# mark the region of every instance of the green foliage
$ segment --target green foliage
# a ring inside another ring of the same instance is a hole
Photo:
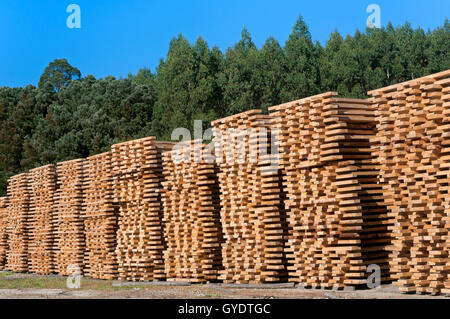
[[[223,53],[216,47],[210,48],[201,36],[193,45],[181,35],[171,40],[166,59],[162,59],[155,74],[145,67],[126,78],[117,79],[111,76],[99,80],[90,75],[82,78],[80,71],[65,59],[55,59],[45,69],[36,88],[30,85],[24,88],[0,87],[0,197],[6,194],[7,178],[25,170],[45,164],[93,155],[108,150],[113,143],[153,135],[166,140],[170,139],[172,130],[178,127],[194,128],[194,120],[203,120],[203,129],[208,128],[212,120],[256,108],[267,111],[267,107],[327,91],[336,91],[347,97],[366,97],[369,90],[401,82],[450,68],[450,23],[448,18],[442,26],[432,31],[411,28],[409,23],[395,28],[390,24],[380,29],[368,29],[343,38],[337,31],[333,32],[324,47],[314,41],[304,20],[300,15],[284,47],[271,36],[260,49],[255,45],[248,30],[243,28],[240,41]]]
[[[221,112],[219,101],[220,96],[218,93],[217,74],[221,57],[217,52],[217,49],[210,50],[207,44],[202,38],[198,39],[194,45],[190,45],[186,39],[180,35],[171,41],[166,62],[162,60],[157,71],[156,84],[157,99],[155,103],[154,114],[152,125],[153,132],[158,136],[170,140],[171,132],[178,127],[193,128],[193,119],[216,119]]]
[[[262,47],[258,61],[257,69],[260,74],[259,80],[261,88],[260,100],[259,105],[265,112],[269,106],[280,104],[283,100],[282,93],[287,84],[286,76],[288,68],[283,49],[277,40],[271,37],[270,37]]]
[[[320,89],[319,67],[320,55],[321,50],[320,45],[313,44],[311,35],[306,24],[300,15],[285,46],[285,53],[288,72],[286,74],[286,86],[284,86],[282,93],[283,100],[293,100],[298,99],[319,93]]]
[[[219,75],[219,86],[223,93],[224,103],[227,109],[223,114],[227,115],[239,113],[260,106],[261,82],[259,79],[258,60],[259,52],[252,40],[249,32],[245,27],[242,31],[242,38],[234,47],[227,50],[224,60],[222,68]]]
[[[77,68],[70,65],[66,59],[54,59],[46,68],[41,76],[39,83],[39,88],[48,92],[54,91],[58,92],[64,87],[68,86],[73,79],[81,77],[81,73]]]

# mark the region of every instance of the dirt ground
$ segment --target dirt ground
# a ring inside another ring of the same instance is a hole
[[[254,299],[273,299],[277,298],[290,299],[413,299],[421,298],[430,299],[447,298],[442,296],[435,296],[408,294],[401,294],[394,285],[385,285],[376,289],[368,290],[341,291],[321,290],[315,290],[293,287],[270,285],[260,288],[248,287],[244,288],[234,285],[208,284],[182,284],[161,282],[157,283],[131,283],[114,281],[96,280],[82,277],[80,289],[67,289],[67,277],[54,275],[46,276],[31,274],[18,274],[0,271],[0,299],[106,299],[115,298],[124,299],[128,298],[141,299],[211,299]]]

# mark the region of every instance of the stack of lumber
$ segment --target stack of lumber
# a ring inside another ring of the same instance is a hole
[[[401,290],[405,292],[430,293],[449,293],[450,289],[449,238],[448,240],[450,207],[449,203],[450,163],[450,70],[433,75],[369,92],[377,112],[377,137],[374,141],[374,148],[377,153],[380,165],[380,180],[383,186],[385,202],[391,212],[390,216],[394,224],[391,229],[393,238],[390,262]]]
[[[281,156],[280,163],[285,176],[283,185],[287,196],[286,205],[289,227],[289,237],[286,250],[289,263],[288,267],[290,280],[311,288],[333,288],[338,289],[348,286],[366,285],[369,273],[365,273],[369,264],[377,264],[381,269],[382,281],[389,281],[389,269],[387,245],[391,242],[388,230],[389,221],[386,208],[382,202],[382,189],[377,183],[378,170],[370,148],[370,140],[375,134],[375,112],[369,101],[365,100],[336,98],[337,93],[330,92],[269,108],[273,122],[273,129],[279,130],[277,142]]]
[[[85,196],[84,219],[86,248],[85,255],[84,274],[92,278],[112,280],[117,278],[116,238],[118,214],[118,207],[114,202],[113,193],[111,159],[111,152],[88,157],[85,162]]]
[[[172,143],[157,142],[154,136],[118,144],[112,146],[112,162],[114,197],[116,202],[119,206],[119,215],[117,235],[117,246],[116,251],[118,263],[118,276],[120,280],[145,281],[164,279],[164,263],[163,258],[164,240],[162,220],[163,216],[163,209],[161,199],[162,183],[162,163],[161,152],[171,149]]]
[[[445,199],[445,213],[443,221],[444,223],[444,227],[443,232],[446,239],[444,251],[444,256],[447,256],[445,267],[445,271],[440,270],[440,272],[446,273],[447,276],[444,275],[444,288],[441,289],[441,293],[445,294],[449,297],[450,293],[450,111],[449,90],[447,85],[447,89],[443,90],[446,94],[445,102],[442,104],[445,109],[444,114],[446,114],[446,119],[441,127],[445,141],[441,142],[444,149],[442,149],[442,160],[446,162],[441,164],[441,179],[442,183],[440,186],[443,194],[446,194]]]
[[[7,197],[0,197],[0,270],[3,270],[5,266],[8,247],[8,240],[7,231],[8,229],[7,225],[8,225],[7,221],[8,215],[8,201]]]
[[[58,187],[55,200],[55,219],[56,225],[55,248],[56,252],[55,259],[55,270],[58,274],[65,275],[72,275],[75,270],[82,270],[84,257],[85,243],[83,216],[84,186],[83,188],[84,178],[84,159],[78,159],[70,161],[62,162],[57,164],[57,181]]]
[[[211,147],[204,145],[199,141],[191,141],[180,143],[171,151],[163,154],[163,160],[164,174],[163,191],[165,238],[167,248],[164,253],[166,280],[178,281],[205,282],[217,281],[222,262],[221,251],[222,234],[220,220],[220,195],[219,184],[217,175],[218,171]]]
[[[28,174],[24,173],[19,175],[14,176],[9,179],[7,191],[9,200],[8,213],[8,243],[9,249],[7,253],[7,262],[6,269],[15,272],[24,272],[28,271],[28,254],[29,232],[29,204],[30,198]]]
[[[30,213],[29,264],[29,270],[38,274],[49,274],[53,272],[54,266],[54,234],[55,230],[54,217],[54,200],[56,189],[56,171],[54,165],[49,165],[30,170],[29,175],[30,203]]]
[[[221,192],[221,219],[225,241],[222,247],[222,253],[224,269],[219,278],[226,283],[253,283],[276,282],[285,280],[287,276],[284,252],[284,238],[286,231],[286,219],[284,207],[282,203],[281,180],[280,172],[277,165],[273,166],[275,156],[271,155],[271,141],[270,118],[261,114],[261,110],[252,110],[212,122],[217,161],[219,166],[219,177]]]

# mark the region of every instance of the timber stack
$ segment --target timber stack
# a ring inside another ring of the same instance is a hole
[[[167,248],[164,252],[166,279],[170,281],[212,282],[218,280],[219,272],[222,268],[222,257],[221,253],[222,233],[220,219],[220,192],[217,174],[218,170],[212,148],[199,141],[191,141],[178,144],[177,148],[163,154],[163,162],[164,172],[163,193],[165,236]]]
[[[271,154],[271,140],[270,119],[267,115],[262,115],[260,110],[252,110],[212,122],[217,161],[219,168],[219,179],[221,191],[221,219],[225,241],[222,247],[222,255],[224,268],[219,278],[226,283],[260,283],[285,281],[287,277],[284,250],[284,237],[286,233],[286,217],[284,207],[282,202],[281,179],[276,156]]]
[[[47,165],[42,167],[36,168],[29,171],[30,207],[30,227],[29,250],[29,271],[39,274],[51,274],[54,270],[54,237],[55,233],[54,208],[54,201],[56,190],[56,171],[54,165]]]
[[[8,228],[8,201],[7,197],[0,197],[0,270],[3,270],[5,266],[6,262],[6,258],[8,249],[8,234],[7,236]]]
[[[143,281],[161,280],[165,278],[163,254],[164,248],[163,208],[161,203],[162,181],[162,162],[161,153],[171,149],[172,143],[157,142],[155,136],[113,145],[112,150],[112,162],[114,197],[119,209],[116,253],[118,262],[118,276],[120,280]]]
[[[371,153],[370,140],[375,134],[375,110],[367,100],[336,98],[337,93],[330,92],[269,108],[274,127],[279,133],[277,142],[281,156],[281,166],[285,176],[283,185],[287,196],[286,204],[289,226],[289,236],[286,249],[289,262],[289,281],[297,282],[306,287],[315,288],[331,288],[340,289],[346,286],[358,286],[367,284],[367,272],[369,264],[377,264],[380,268],[383,281],[389,281],[389,269],[387,245],[391,242],[388,230],[389,221],[386,208],[382,201],[382,189],[377,183],[378,169]]]
[[[380,165],[380,181],[383,186],[385,203],[390,208],[393,225],[391,229],[393,240],[391,248],[390,264],[401,290],[405,292],[428,293],[432,294],[443,293],[450,293],[449,228],[450,222],[450,194],[449,190],[450,172],[450,70],[369,92],[377,112],[377,136],[374,140],[374,146]]]
[[[9,249],[7,253],[7,263],[5,269],[15,272],[26,272],[29,270],[28,265],[28,247],[30,234],[29,233],[30,210],[29,212],[30,198],[29,181],[27,173],[23,173],[9,178],[7,191],[9,200],[8,207],[8,245]]]
[[[78,274],[82,272],[84,262],[85,242],[85,234],[83,218],[84,190],[84,181],[85,177],[84,168],[84,163],[85,159],[77,159],[75,160],[58,163],[57,168],[57,183],[58,187],[55,200],[55,217],[56,227],[55,246],[56,253],[55,260],[55,270],[58,274],[65,275],[69,275]]]
[[[84,260],[84,274],[92,278],[112,280],[117,278],[117,267],[118,269],[116,254],[116,236],[118,221],[118,206],[114,202],[113,186],[111,160],[111,151],[86,158],[84,170],[86,176],[84,188],[85,189],[84,196],[85,204],[83,217],[84,221],[86,249]]]

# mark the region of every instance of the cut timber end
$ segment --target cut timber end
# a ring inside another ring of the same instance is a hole
[[[30,231],[29,252],[29,266],[30,272],[47,275],[53,273],[55,269],[55,257],[54,253],[55,243],[55,220],[54,201],[56,193],[56,170],[54,165],[47,165],[42,167],[30,170],[29,177],[30,201],[30,212],[29,227]]]
[[[220,191],[217,176],[218,169],[214,161],[208,162],[195,158],[199,152],[204,152],[207,147],[197,140],[181,143],[182,148],[178,148],[163,154],[163,171],[165,179],[163,183],[162,198],[164,205],[165,240],[167,247],[164,253],[166,278],[170,281],[182,281],[203,282],[218,281],[219,272],[222,268],[222,257],[221,253],[222,235],[222,229],[220,221]],[[186,153],[189,157],[187,161],[184,161]]]
[[[118,266],[118,278],[122,280],[147,281],[158,279],[164,279],[164,268],[163,251],[165,246],[164,241],[162,217],[163,211],[161,199],[162,184],[162,161],[161,156],[162,150],[158,148],[156,141],[154,137],[113,145],[112,150],[113,192],[114,202],[118,204],[119,211],[118,216],[117,243],[116,250]]]
[[[423,77],[400,83],[385,87],[374,90],[368,92],[369,95],[376,96],[380,94],[386,93],[402,89],[402,87],[417,83],[419,83],[423,81],[434,80],[432,81],[439,80],[449,77],[450,75],[450,70],[446,70],[441,72]]]
[[[242,113],[213,122],[214,146],[225,154],[220,160],[219,170],[218,174],[220,183],[221,222],[224,235],[224,242],[222,246],[223,269],[220,273],[219,279],[226,283],[249,284],[285,281],[287,276],[284,252],[284,243],[287,227],[284,207],[282,203],[283,197],[281,190],[281,172],[277,169],[272,169],[270,160],[264,156],[259,156],[257,150],[262,150],[270,154],[271,118],[266,115],[262,115],[260,110],[254,110]],[[235,156],[227,156],[235,153],[235,144],[228,141],[234,137],[234,131],[243,132],[240,136],[244,137],[239,147],[239,159]],[[258,139],[259,133],[266,134],[261,140]],[[251,132],[250,136],[246,136],[245,132]]]
[[[326,288],[358,285],[367,278],[366,267],[370,261],[376,261],[381,265],[384,279],[389,274],[387,245],[390,241],[386,225],[388,218],[381,199],[369,194],[376,183],[378,174],[372,155],[370,140],[375,134],[376,114],[369,100],[337,98],[335,91],[271,108],[273,125],[279,130],[279,145],[281,152],[282,171],[286,172],[284,177],[283,188],[287,198],[285,202],[289,229],[286,251],[288,262],[289,279],[305,286]],[[379,197],[383,194],[379,187],[374,194]],[[367,245],[374,248],[367,250]]]
[[[55,271],[61,275],[71,275],[75,270],[83,271],[85,247],[85,235],[83,219],[84,203],[84,191],[85,175],[84,168],[86,159],[77,159],[75,160],[58,163],[56,168],[57,174],[57,183],[59,187],[56,192],[54,204],[56,236],[55,237]]]
[[[7,220],[9,229],[8,234],[8,243],[7,260],[5,269],[16,272],[26,272],[29,270],[28,263],[28,257],[30,236],[29,227],[30,209],[29,211],[30,198],[28,173],[23,173],[10,178],[8,182],[8,187],[7,191],[9,200],[8,205],[8,216]]]
[[[268,108],[269,111],[276,111],[285,108],[289,108],[295,105],[305,103],[313,102],[317,100],[320,100],[324,98],[329,98],[335,96],[339,95],[338,94],[337,92],[325,92],[327,93],[322,93],[314,96],[308,97],[294,101],[289,102],[274,106]]]
[[[233,115],[223,118],[213,121],[211,123],[212,126],[215,126],[219,124],[223,124],[230,121],[233,121],[239,118],[246,118],[255,115],[259,114],[263,111],[259,109],[253,109],[255,110],[251,110],[237,114]]]
[[[6,262],[8,247],[8,198],[6,197],[0,197],[0,270],[4,270]]]
[[[84,272],[86,276],[98,279],[104,279],[111,280],[117,278],[118,268],[117,259],[115,251],[116,247],[116,238],[118,214],[118,205],[114,202],[113,191],[113,178],[111,164],[112,152],[108,152],[92,156],[86,159],[84,169],[86,177],[84,197],[84,224],[86,248],[84,258],[85,269]]]
[[[448,248],[450,244],[448,235],[450,220],[450,198],[448,189],[450,173],[450,149],[443,147],[450,133],[448,94],[450,87],[450,69],[443,72],[369,92],[374,97],[372,100],[377,109],[377,136],[372,147],[376,150],[380,171],[379,185],[383,188],[383,197],[390,210],[389,214],[391,222],[389,230],[393,239],[390,248],[390,266],[393,272],[393,277],[403,292],[439,294],[446,287],[450,287]]]

